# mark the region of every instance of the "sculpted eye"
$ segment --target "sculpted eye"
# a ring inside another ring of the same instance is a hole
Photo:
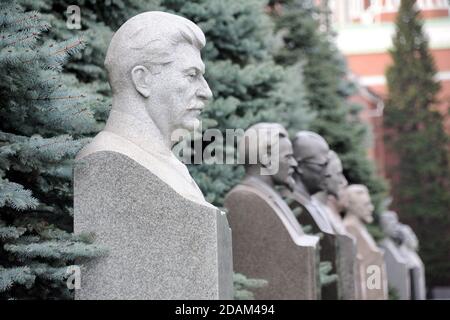
[[[194,70],[190,71],[187,73],[187,75],[190,79],[191,78],[196,78],[198,76],[198,72]]]

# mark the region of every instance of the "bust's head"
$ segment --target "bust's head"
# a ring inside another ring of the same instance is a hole
[[[154,11],[142,13],[126,21],[114,35],[107,52],[105,63],[114,99],[120,96],[123,101],[131,101],[121,106],[123,112],[134,114],[139,117],[148,116],[162,132],[170,133],[179,128],[193,130],[199,123],[199,115],[207,100],[212,97],[211,91],[203,76],[205,68],[201,58],[200,51],[205,45],[205,36],[198,26],[183,17],[167,13]],[[136,115],[137,109],[143,108],[140,113]]]
[[[247,174],[270,176],[275,184],[284,185],[293,185],[292,175],[297,164],[293,155],[292,145],[289,139],[287,131],[282,125],[275,123],[258,123],[248,128],[245,132],[239,143],[238,149],[241,163],[245,165]]]
[[[343,173],[343,169],[341,161],[338,156],[334,151],[330,150],[328,154],[329,160],[328,164],[325,170],[325,178],[326,191],[330,194],[334,196],[338,199],[343,195],[342,190],[349,184],[345,177]]]
[[[295,175],[300,179],[310,194],[314,194],[320,191],[325,191],[326,187],[325,182],[325,170],[328,164],[329,159],[328,158],[330,149],[324,138],[314,132],[306,131],[300,131],[294,137],[293,142],[294,156],[298,164]]]
[[[360,220],[366,223],[373,223],[373,215],[374,207],[371,201],[370,195],[368,190],[366,186],[357,184],[353,184],[348,186],[345,191],[347,195],[348,201],[347,215],[352,215],[356,217]]]
[[[382,229],[386,236],[392,239],[397,243],[400,244],[404,242],[404,237],[401,231],[401,225],[399,221],[397,213],[393,211],[386,211],[381,214],[380,219],[380,224]]]

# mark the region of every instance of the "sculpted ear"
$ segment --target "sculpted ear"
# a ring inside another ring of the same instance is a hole
[[[137,66],[132,69],[131,74],[132,80],[136,90],[143,96],[147,99],[150,95],[151,89],[151,77],[152,75],[150,71],[144,66]]]

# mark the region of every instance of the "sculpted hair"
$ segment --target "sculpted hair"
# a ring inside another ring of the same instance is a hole
[[[315,141],[316,143],[321,144],[329,148],[328,144],[324,138],[318,134],[314,132],[310,131],[298,131],[292,141],[294,154],[297,160],[297,161],[301,161],[309,157],[309,155],[305,155],[305,151],[309,150],[308,145],[312,142],[310,141]]]
[[[391,236],[395,233],[392,233],[396,230],[392,228],[399,224],[397,212],[392,211],[384,211],[380,216],[380,223],[381,227],[385,233],[389,236]],[[394,223],[396,225],[391,225]]]
[[[332,150],[330,150],[328,154],[329,161],[329,165],[336,164],[342,166],[341,160],[340,159],[336,152]]]
[[[239,143],[238,148],[240,163],[248,165],[249,164],[255,164],[260,163],[262,156],[267,156],[271,155],[271,151],[281,138],[288,137],[288,134],[285,128],[281,125],[277,123],[258,123],[248,128],[245,132]]]
[[[348,199],[350,207],[352,206],[352,204],[356,202],[358,198],[365,194],[369,194],[369,190],[368,189],[365,185],[355,184],[351,184],[353,185],[349,185],[346,189],[346,192]]]
[[[176,46],[182,43],[189,44],[200,50],[204,47],[206,42],[204,34],[198,26],[191,21],[182,17],[164,12],[153,11],[142,13],[130,19],[122,25],[114,35],[110,43],[106,56],[104,64],[109,76],[110,84],[114,93],[116,87],[122,86],[131,81],[131,71],[135,66],[140,65],[148,67],[152,73],[160,73],[158,66],[172,62]]]

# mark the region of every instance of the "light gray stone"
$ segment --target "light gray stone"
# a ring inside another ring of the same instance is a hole
[[[75,220],[76,232],[95,232],[97,243],[107,246],[111,252],[107,257],[87,263],[82,273],[82,288],[77,293],[77,299],[231,299],[232,295],[231,239],[226,217],[217,209],[201,205],[182,197],[152,173],[125,155],[116,152],[102,151],[87,156],[75,165]]]
[[[411,300],[411,290],[410,275],[408,266],[406,261],[400,252],[399,248],[397,247],[391,239],[384,239],[380,242],[380,246],[384,252],[384,259],[386,264],[386,268],[388,280],[388,285],[394,289],[398,295],[399,300]]]
[[[415,234],[409,226],[401,224],[400,231],[404,240],[403,244],[400,248],[400,252],[407,262],[408,267],[410,271],[411,287],[411,299],[416,300],[426,300],[425,270],[424,265],[421,259],[417,253],[418,247],[418,242],[417,238]]]
[[[74,233],[93,232],[97,235],[97,243],[110,247],[109,257],[88,263],[82,275],[82,289],[75,294],[78,299],[232,299],[232,268],[231,235],[225,214],[207,202],[184,164],[176,158],[171,149],[181,135],[196,129],[200,123],[199,116],[206,103],[213,95],[203,76],[205,67],[201,59],[200,50],[205,44],[204,34],[194,23],[182,17],[162,12],[145,12],[130,19],[122,25],[112,38],[105,61],[113,96],[112,110],[104,129],[77,155],[74,176]]]
[[[348,207],[344,220],[344,224],[348,232],[353,235],[356,240],[359,271],[360,276],[359,283],[360,290],[362,300],[386,300],[388,296],[387,276],[383,253],[367,230],[365,223],[371,223],[373,220],[373,207],[367,187],[360,185],[350,185],[346,190],[348,201]]]
[[[411,282],[409,269],[406,258],[404,258],[400,248],[404,242],[400,233],[398,217],[396,213],[388,210],[381,215],[380,224],[386,237],[380,242],[380,246],[384,251],[388,280],[388,285],[396,291],[400,300],[411,300]]]

